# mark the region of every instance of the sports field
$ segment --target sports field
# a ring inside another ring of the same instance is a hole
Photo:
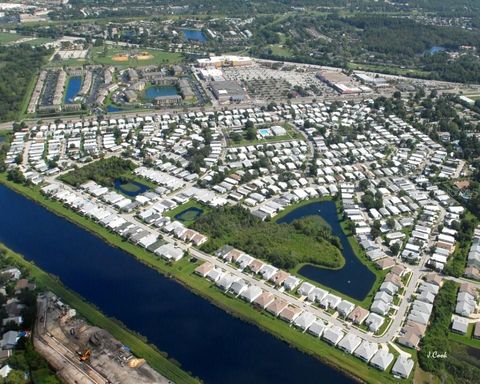
[[[94,63],[98,64],[111,65],[122,67],[131,67],[149,65],[173,64],[178,63],[183,59],[179,53],[175,53],[150,49],[149,50],[133,49],[125,47],[109,47],[105,50],[104,47],[93,47],[90,54]]]

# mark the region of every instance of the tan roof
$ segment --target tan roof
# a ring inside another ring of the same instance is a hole
[[[478,292],[474,285],[467,283],[462,283],[460,286],[459,293],[466,292],[470,294],[476,298],[478,296]]]
[[[15,287],[15,289],[24,289],[28,287],[28,280],[26,279],[19,279],[16,284]]]
[[[272,276],[270,280],[270,281],[279,286],[283,284],[283,283],[290,275],[286,272],[282,270],[280,270]]]
[[[361,307],[357,306],[356,306],[352,312],[347,316],[347,319],[357,324],[361,324],[369,314],[369,311]]]
[[[407,331],[410,329],[421,337],[425,334],[426,330],[426,326],[422,324],[408,320],[405,325],[403,329],[404,329]]]
[[[453,244],[448,243],[440,241],[439,240],[436,244],[436,247],[448,250],[450,253],[455,247],[455,245]]]
[[[231,261],[236,262],[237,259],[245,253],[241,251],[236,249],[232,249],[227,253],[226,258],[227,259]]]
[[[440,276],[436,273],[431,272],[433,273],[428,273],[425,277],[425,281],[432,284],[439,286],[441,285],[442,280]]]
[[[267,306],[266,310],[276,316],[280,315],[279,314],[288,304],[287,302],[277,297],[276,297],[274,301]]]
[[[390,257],[386,257],[376,261],[376,265],[381,269],[387,269],[392,267],[395,265],[395,261]]]
[[[474,266],[468,266],[465,270],[465,276],[475,279],[476,279],[480,280],[480,270]]]
[[[406,268],[401,265],[398,265],[398,264],[391,268],[391,273],[393,273],[399,276],[402,276],[406,269]]]
[[[272,293],[268,292],[263,292],[260,296],[255,299],[253,303],[258,306],[262,308],[264,308],[270,304],[274,299],[274,295]]]
[[[410,347],[416,348],[418,345],[421,339],[419,335],[415,333],[410,330],[408,330],[403,336],[399,337],[397,341],[401,344]]]
[[[302,309],[295,307],[291,305],[289,305],[284,309],[283,309],[279,315],[279,317],[290,322],[291,321],[295,319],[302,311]]]
[[[257,259],[255,259],[249,264],[248,268],[254,273],[258,273],[259,270],[263,267],[264,263]]]
[[[384,281],[393,283],[395,285],[400,288],[403,287],[403,284],[400,277],[397,275],[391,272],[389,272],[386,276]]]
[[[194,272],[204,277],[205,276],[214,268],[213,264],[210,263],[210,262],[206,262],[196,268]]]

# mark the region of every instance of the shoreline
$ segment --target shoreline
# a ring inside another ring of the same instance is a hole
[[[117,235],[110,232],[96,223],[65,207],[59,202],[46,198],[33,188],[13,183],[6,179],[6,174],[0,174],[0,183],[6,187],[36,203],[58,216],[63,218],[99,237],[110,245],[120,249],[134,257],[141,262],[165,276],[173,279],[189,290],[230,314],[244,321],[251,323],[260,329],[285,342],[290,346],[302,352],[310,355],[318,359],[323,363],[340,371],[358,382],[380,383],[399,382],[391,375],[377,370],[364,363],[350,355],[346,354],[322,341],[317,340],[313,337],[293,329],[280,320],[266,317],[259,317],[257,312],[252,307],[240,300],[236,299],[232,302],[232,297],[213,287],[207,281],[179,269],[156,258],[147,251],[122,239]]]

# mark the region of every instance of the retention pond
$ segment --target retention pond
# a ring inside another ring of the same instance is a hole
[[[331,229],[333,234],[339,238],[342,246],[342,252],[345,259],[345,264],[343,268],[336,270],[322,268],[311,265],[305,265],[298,271],[301,275],[328,287],[332,288],[357,300],[362,300],[367,296],[375,281],[375,275],[359,259],[356,255],[349,242],[347,237],[341,227],[337,214],[336,204],[332,201],[325,201],[321,202],[314,202],[297,208],[278,220],[277,224],[289,223],[307,216],[319,216],[328,224]]]

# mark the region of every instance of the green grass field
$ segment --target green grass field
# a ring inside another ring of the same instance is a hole
[[[0,44],[5,44],[11,42],[16,41],[24,37],[24,36],[21,35],[4,32],[0,32]]]
[[[301,333],[282,321],[271,317],[264,312],[260,312],[244,302],[225,294],[208,281],[192,273],[198,264],[189,262],[185,259],[173,265],[169,265],[149,252],[124,240],[119,236],[110,232],[102,226],[68,209],[58,202],[48,199],[41,194],[38,189],[15,184],[7,180],[5,174],[0,174],[0,182],[42,205],[51,211],[79,225],[97,235],[110,244],[128,252],[136,258],[165,275],[178,280],[194,292],[235,316],[252,323],[267,331],[298,349],[314,356],[327,363],[340,368],[345,372],[359,378],[363,381],[374,384],[401,383],[411,383],[411,380],[397,381],[393,376],[386,372],[380,372],[357,359],[305,333]],[[134,349],[135,353],[142,357],[147,356]],[[147,358],[150,364],[156,369],[158,368]],[[134,344],[126,342],[129,346]],[[116,338],[122,339],[114,334]]]

